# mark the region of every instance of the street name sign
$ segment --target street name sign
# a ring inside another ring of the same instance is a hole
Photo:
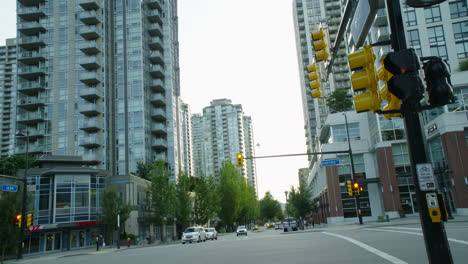
[[[332,159],[330,160],[325,160],[321,162],[321,166],[329,166],[336,165],[340,164],[340,160],[338,159]]]
[[[1,188],[1,191],[13,192],[17,192],[18,188],[19,187],[15,185],[11,185],[3,184]]]

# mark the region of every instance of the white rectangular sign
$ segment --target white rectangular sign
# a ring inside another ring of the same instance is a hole
[[[436,183],[434,177],[432,166],[429,162],[425,164],[417,164],[416,167],[420,190],[423,191],[431,191],[436,190]]]

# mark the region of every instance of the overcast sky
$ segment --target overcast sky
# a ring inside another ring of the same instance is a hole
[[[304,122],[301,99],[292,10],[292,0],[178,0],[181,81],[181,89],[182,99],[190,105],[192,113],[198,113],[214,99],[225,98],[231,99],[234,104],[241,104],[245,114],[252,117],[257,156],[306,152]],[[257,159],[258,188],[260,199],[267,190],[278,200],[285,202],[284,191],[298,185],[298,168],[308,167],[306,155],[297,157]],[[3,0],[0,12],[2,19],[0,26],[0,45],[4,45],[6,38],[15,37],[16,11],[16,0]]]

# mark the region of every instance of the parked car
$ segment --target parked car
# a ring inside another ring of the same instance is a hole
[[[282,229],[283,229],[283,223],[279,222],[276,222],[275,225],[275,230]]]
[[[213,240],[217,240],[217,232],[215,228],[207,228],[205,229],[206,233],[206,238],[209,239]]]
[[[206,233],[203,227],[190,227],[186,228],[182,235],[182,244],[184,244],[187,242],[191,243],[193,242],[197,242],[206,241]]]
[[[252,231],[258,231],[259,230],[259,226],[258,225],[254,225],[252,228]]]
[[[238,226],[236,232],[237,236],[242,235],[248,236],[247,235],[247,230],[245,226]]]

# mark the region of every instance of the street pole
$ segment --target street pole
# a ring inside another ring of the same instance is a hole
[[[120,242],[119,244],[120,240],[120,214],[118,214],[117,217],[117,249],[120,249]]]
[[[430,264],[443,263],[451,264],[453,262],[443,222],[437,223],[433,223],[429,215],[426,199],[426,195],[429,191],[421,191],[417,174],[416,164],[424,164],[428,161],[425,150],[419,115],[420,102],[403,102],[402,107],[402,113],[403,113],[411,165],[411,169],[414,181],[414,185],[418,204],[419,213],[428,259]],[[404,26],[403,25],[400,1],[390,0],[386,0],[391,31],[391,44],[394,51],[398,51],[407,49]]]
[[[288,221],[288,229],[289,231],[289,227],[292,225],[290,223],[289,212],[287,204],[288,204],[288,191],[285,191],[286,201],[286,209]]]
[[[29,136],[29,132],[30,131],[26,130],[26,167],[24,171],[23,181],[22,206],[22,211],[21,224],[19,237],[19,241],[17,259],[22,259],[23,257],[23,249],[24,231],[26,224],[26,211],[27,189],[27,176],[29,164],[28,155]]]
[[[350,159],[351,173],[351,178],[354,184],[355,180],[355,169],[353,159],[352,150],[350,141],[348,125],[346,112],[345,114],[344,112],[343,114],[345,118],[345,123],[347,136],[348,146],[348,151]],[[355,198],[356,207],[358,220],[360,225],[364,224],[363,223],[361,211],[360,206],[359,196],[355,194],[354,196]]]

